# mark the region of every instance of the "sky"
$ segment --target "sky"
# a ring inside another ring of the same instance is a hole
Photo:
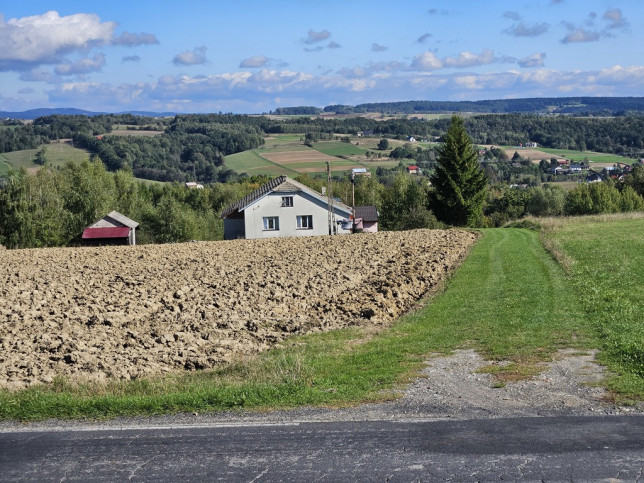
[[[279,107],[347,104],[417,100],[455,101],[535,97],[600,96],[644,96],[644,0],[387,0],[252,0],[222,1],[190,0],[140,0],[97,2],[74,0],[0,1],[0,110],[19,111],[35,108],[69,107],[104,112],[143,111],[193,113],[209,112],[266,113]]]

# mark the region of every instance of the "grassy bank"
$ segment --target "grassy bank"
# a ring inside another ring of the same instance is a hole
[[[526,376],[534,372],[533,363],[547,359],[560,347],[592,347],[596,341],[592,327],[585,323],[575,292],[567,288],[564,272],[544,249],[535,231],[512,229],[493,229],[486,231],[445,291],[424,308],[401,319],[395,326],[378,334],[358,329],[293,338],[280,348],[251,359],[219,369],[157,379],[113,383],[108,386],[72,386],[58,380],[50,387],[35,387],[16,393],[0,392],[0,419],[90,418],[183,411],[212,411],[241,408],[259,409],[305,405],[328,405],[339,406],[368,401],[377,401],[395,397],[395,390],[421,369],[428,353],[447,352],[459,347],[473,347],[491,358],[511,361],[498,376],[509,379]]]
[[[644,286],[644,214],[603,215],[587,217],[545,220],[543,236],[545,244],[561,262],[569,276],[569,291],[573,293],[583,310],[586,323],[595,330],[601,360],[615,375],[609,379],[609,388],[627,398],[644,399],[644,298],[641,293]]]

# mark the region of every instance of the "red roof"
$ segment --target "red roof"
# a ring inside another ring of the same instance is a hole
[[[116,238],[126,238],[129,236],[130,228],[128,227],[102,227],[98,228],[86,228],[82,235],[82,239],[93,239]]]
[[[417,170],[418,168],[418,166],[416,165],[410,165],[409,167],[408,165],[408,170]]]

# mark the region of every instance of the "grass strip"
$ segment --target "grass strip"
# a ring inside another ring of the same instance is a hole
[[[425,307],[399,320],[394,326],[375,335],[357,328],[292,338],[277,348],[253,358],[213,370],[153,379],[111,383],[107,385],[71,385],[60,379],[48,387],[34,387],[18,392],[0,391],[0,419],[33,420],[49,418],[105,418],[129,415],[148,415],[183,411],[196,412],[247,409],[259,410],[310,405],[341,406],[392,399],[401,385],[418,375],[428,354],[448,352],[460,347],[472,347],[493,359],[511,360],[508,371],[529,374],[524,367],[548,359],[559,347],[588,347],[593,339],[572,292],[566,289],[564,272],[540,244],[537,232],[523,229],[492,229],[484,231],[484,236],[473,248],[471,254],[448,284],[445,292],[437,296]]]
[[[622,399],[644,399],[644,305],[641,293],[644,286],[644,214],[630,214],[604,215],[564,219],[550,219],[542,221],[544,242],[566,268],[569,276],[570,291],[574,293],[584,311],[584,316],[588,325],[594,329],[600,350],[599,359],[613,372],[608,382],[608,388],[620,395]]]

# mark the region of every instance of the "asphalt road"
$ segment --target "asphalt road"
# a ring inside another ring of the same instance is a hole
[[[515,418],[448,421],[356,421],[228,424],[191,427],[134,427],[119,429],[56,431],[6,430],[0,433],[0,481],[147,481],[423,481],[530,480],[579,481],[598,480],[633,481],[644,480],[644,415],[624,416]]]

